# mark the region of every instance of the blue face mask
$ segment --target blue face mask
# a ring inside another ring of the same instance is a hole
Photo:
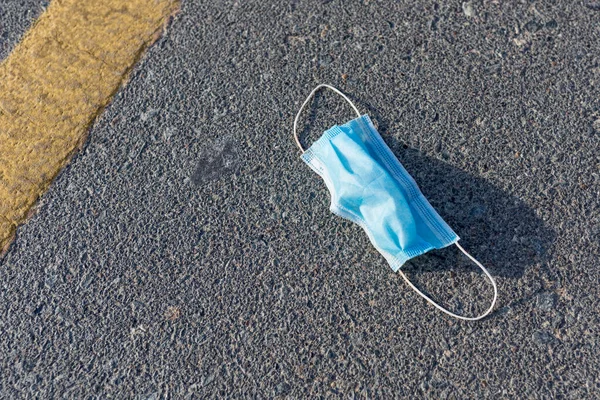
[[[415,291],[440,310],[454,317],[466,320],[477,320],[486,316],[494,307],[497,296],[496,284],[487,270],[458,244],[459,237],[438,214],[423,195],[414,180],[399,162],[380,136],[367,115],[362,116],[352,102],[342,93],[331,86],[322,84],[313,90],[301,107],[294,121],[294,136],[297,144],[303,152],[301,157],[324,181],[331,195],[331,212],[356,223],[364,229],[373,245],[385,258],[393,270],[398,272]],[[434,249],[441,249],[454,243],[461,251],[481,268],[491,281],[494,289],[494,297],[491,307],[481,316],[470,318],[457,315],[440,306],[416,288],[400,269],[408,260]],[[334,126],[327,131],[305,152],[297,136],[297,124],[300,114],[317,90],[324,87],[333,90],[350,103],[358,117],[340,126]]]

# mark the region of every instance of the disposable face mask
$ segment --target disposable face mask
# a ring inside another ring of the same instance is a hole
[[[411,288],[433,305],[448,315],[465,320],[480,320],[493,310],[497,297],[496,283],[488,271],[458,243],[459,238],[434,209],[423,195],[414,180],[395,157],[375,128],[368,115],[361,115],[352,102],[340,91],[328,85],[322,84],[314,89],[302,105],[294,121],[294,139],[303,153],[301,157],[324,181],[331,195],[330,211],[359,225],[367,234],[372,244],[385,258],[393,270],[399,272]],[[400,268],[409,260],[433,249],[440,249],[453,244],[456,246],[483,271],[492,283],[494,294],[492,304],[484,314],[477,317],[464,317],[451,312],[436,303],[414,286]],[[297,136],[297,125],[300,114],[316,92],[322,88],[328,88],[340,95],[351,105],[358,117],[343,125],[330,128],[305,151]]]

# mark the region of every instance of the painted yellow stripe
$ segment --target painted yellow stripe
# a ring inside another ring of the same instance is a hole
[[[167,20],[179,8],[179,0],[54,0],[9,56],[0,66],[0,253],[7,248],[17,226],[26,219],[28,212],[84,139],[89,126],[125,80],[129,71],[150,43],[156,40]]]

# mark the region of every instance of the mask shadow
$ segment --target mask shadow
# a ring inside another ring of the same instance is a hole
[[[387,124],[376,109],[363,102],[361,105],[378,125],[378,130],[392,151],[415,180],[425,196],[442,217],[461,238],[460,244],[484,265],[495,276],[518,278],[522,276],[526,268],[535,265],[541,265],[543,271],[548,272],[546,267],[548,252],[557,235],[535,214],[534,210],[518,198],[497,187],[484,178],[478,177],[450,165],[442,161],[423,155],[420,151],[406,146],[387,133]],[[447,249],[435,250],[409,261],[404,268],[415,274],[432,271],[451,270],[474,265],[453,246]]]

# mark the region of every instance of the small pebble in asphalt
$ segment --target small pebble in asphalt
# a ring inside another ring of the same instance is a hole
[[[538,345],[545,345],[550,343],[554,341],[555,337],[550,333],[545,331],[538,331],[533,333],[532,338],[533,342]]]
[[[557,300],[557,298],[556,294],[552,293],[541,293],[537,298],[537,307],[539,310],[546,311],[550,311],[555,308]]]
[[[600,11],[600,2],[586,2],[585,5],[588,8],[595,11]]]
[[[472,4],[472,2],[464,2],[462,3],[462,7],[464,14],[468,17],[473,17],[475,14]]]

